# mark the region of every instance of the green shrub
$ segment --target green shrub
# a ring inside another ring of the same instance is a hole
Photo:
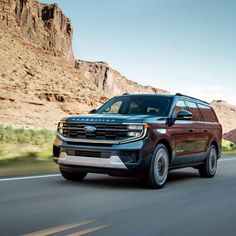
[[[232,142],[226,140],[222,140],[222,151],[227,151],[225,152],[230,151],[235,151],[236,149],[236,144]]]
[[[16,159],[18,160],[23,158],[26,159],[44,159],[52,156],[52,147],[53,141],[55,137],[55,133],[51,131],[45,129],[39,130],[28,129],[18,128],[14,128],[10,126],[4,126],[0,125],[0,160],[11,160]]]
[[[55,137],[55,133],[51,131],[45,129],[39,130],[28,129],[18,128],[13,128],[10,126],[4,126],[0,125],[0,143],[22,144],[42,145],[47,143],[51,143],[54,137]]]

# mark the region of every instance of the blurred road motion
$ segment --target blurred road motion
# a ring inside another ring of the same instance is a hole
[[[66,181],[59,175],[53,175],[19,178],[0,179],[0,236],[21,235],[111,235],[182,235],[236,235],[236,157],[225,157],[220,160],[217,175],[212,179],[201,179],[196,170],[189,168],[171,172],[167,185],[161,190],[154,190],[146,189],[143,182],[139,179],[131,178],[119,178],[102,175],[89,174],[83,182],[79,183]]]

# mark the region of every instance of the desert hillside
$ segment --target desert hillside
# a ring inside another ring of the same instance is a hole
[[[236,141],[236,129],[230,131],[229,132],[224,134],[224,139],[229,141],[234,142]]]
[[[232,141],[236,141],[236,106],[234,106],[225,101],[221,100],[216,100],[211,103],[211,104],[217,114],[218,118],[221,123],[223,127],[224,138],[227,140]]]
[[[0,97],[0,119],[1,123],[17,125],[18,126],[33,126],[41,128],[52,128],[60,118],[69,114],[83,113],[88,111],[92,107],[96,107],[106,99],[101,92],[97,93],[97,88],[90,82],[85,79],[80,75],[79,71],[69,64],[65,63],[63,59],[59,57],[55,57],[42,51],[27,43],[19,37],[8,32],[0,30],[0,52],[1,56],[0,69],[0,88],[1,92]]]
[[[117,71],[109,67],[109,65],[105,62],[92,62],[77,60],[76,59],[75,66],[86,79],[93,82],[98,89],[103,92],[109,97],[115,96],[116,95],[120,95],[124,93],[143,93],[166,94],[170,94],[170,92],[160,89],[149,86],[144,86],[137,83],[128,79],[122,75]]]
[[[1,92],[0,97],[1,101],[0,106],[0,122],[3,124],[10,124],[16,126],[34,127],[43,128],[54,128],[59,119],[70,114],[79,114],[88,112],[92,108],[97,107],[114,94],[118,94],[123,93],[122,88],[126,92],[135,91],[137,86],[137,92],[166,93],[166,91],[142,86],[130,81],[104,63],[92,63],[80,61],[75,62],[72,50],[72,26],[69,19],[64,16],[62,12],[56,4],[42,4],[34,0],[6,0],[0,2],[0,52],[1,56],[0,67],[0,86]],[[123,88],[119,87],[119,83],[125,86]],[[115,91],[113,88],[120,88]],[[102,82],[103,86],[99,86]]]
[[[69,60],[67,55],[71,55],[71,36],[64,32],[65,24],[72,29],[70,22],[62,13],[56,5],[49,5],[41,4],[35,1],[16,1],[11,0],[0,2],[0,11],[1,15],[0,28],[0,52],[1,56],[0,67],[0,122],[6,124],[17,126],[45,128],[54,128],[59,119],[69,114],[77,114],[87,112],[91,107],[95,107],[99,105],[106,99],[102,92],[98,93],[95,85],[91,82],[85,79],[75,67],[72,62],[73,56]],[[47,15],[44,9],[48,9],[50,16],[48,21],[43,15],[42,12]],[[57,41],[57,35],[61,35],[60,39],[64,44]],[[51,13],[53,9],[56,13]],[[56,17],[55,22],[53,17]]]
[[[18,126],[55,129],[56,124],[59,119],[70,114],[80,114],[88,112],[92,108],[97,107],[110,97],[128,92],[129,93],[151,93],[166,94],[170,92],[164,90],[138,84],[129,80],[118,72],[110,67],[106,62],[90,62],[75,59],[72,50],[72,40],[73,28],[70,21],[56,4],[43,4],[35,0],[0,0],[0,53],[1,57],[0,66],[0,123]],[[223,101],[213,101],[212,105],[214,107],[226,133],[236,129],[236,107],[233,106]]]
[[[8,28],[9,31],[16,31],[16,33],[29,40],[37,46],[53,55],[63,57],[64,59],[74,65],[74,58],[72,50],[72,36],[73,32],[70,20],[64,15],[59,7],[55,4],[43,4],[35,0],[0,0],[0,12],[1,24]]]

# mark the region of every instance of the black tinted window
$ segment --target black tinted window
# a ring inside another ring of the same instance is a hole
[[[210,107],[202,104],[198,104],[198,106],[200,110],[203,117],[204,121],[211,122],[218,122],[218,120],[213,109]]]
[[[197,108],[197,104],[193,102],[188,101],[186,102],[187,104],[187,110],[191,112],[192,114],[192,120],[195,121],[202,121],[201,115],[198,106]]]
[[[139,115],[144,114],[150,115],[167,116],[169,112],[170,107],[172,100],[172,98],[170,97],[158,95],[146,95],[140,96],[136,95],[138,96],[126,96],[116,97],[110,100],[99,109],[98,109],[97,113],[100,114],[131,114],[135,115],[135,114]]]

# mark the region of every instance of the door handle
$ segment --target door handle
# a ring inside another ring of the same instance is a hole
[[[208,131],[208,129],[204,129],[204,132],[207,133]]]
[[[194,129],[188,129],[188,131],[192,133],[193,131],[194,133]]]

